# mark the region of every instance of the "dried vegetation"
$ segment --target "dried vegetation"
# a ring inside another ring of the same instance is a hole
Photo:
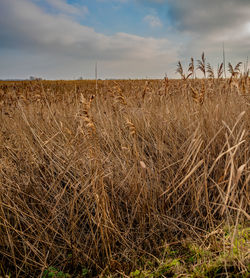
[[[184,80],[156,80],[98,81],[98,91],[93,81],[52,81],[0,82],[0,274],[5,275],[11,272],[14,277],[38,277],[52,266],[76,278],[83,266],[91,271],[91,275],[105,276],[107,272],[125,276],[138,267],[138,260],[145,257],[157,260],[166,255],[166,246],[182,245],[185,240],[194,241],[200,247],[215,252],[233,250],[238,228],[231,228],[232,239],[225,241],[224,227],[235,227],[248,224],[250,165],[249,133],[250,127],[250,81],[247,76],[238,76],[236,67],[231,67],[232,79],[221,79],[222,65],[218,68],[218,78],[214,79],[211,66],[206,67],[204,56],[198,66],[209,79],[187,79],[194,77],[194,67],[192,59],[189,67],[190,73],[187,78],[179,66],[179,72]],[[241,245],[237,247],[241,255],[234,258],[232,263],[241,273],[247,273],[247,261],[249,255]],[[187,272],[180,268],[179,273],[189,277]],[[140,270],[130,275],[143,275]],[[223,258],[226,272],[227,258]],[[141,277],[166,277],[162,276],[136,276]]]

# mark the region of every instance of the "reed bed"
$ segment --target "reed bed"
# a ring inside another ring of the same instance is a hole
[[[119,277],[128,275],[140,265],[140,258],[150,258],[155,261],[161,260],[167,247],[176,245],[183,249],[184,242],[193,242],[205,249],[209,246],[214,252],[233,249],[239,225],[246,227],[249,223],[250,140],[249,136],[250,124],[250,83],[248,78],[235,80],[215,79],[165,80],[134,80],[98,81],[98,89],[93,81],[53,81],[0,82],[0,274],[5,275],[12,273],[12,277],[40,277],[52,266],[74,277],[80,277],[81,269],[89,269],[92,276],[106,276],[107,272]],[[242,273],[247,273],[247,262],[249,255],[246,251],[241,254],[241,244],[232,264]],[[232,239],[225,241],[224,227],[230,230]],[[181,267],[178,272],[190,277]]]

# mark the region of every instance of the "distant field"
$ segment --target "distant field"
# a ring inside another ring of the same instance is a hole
[[[81,81],[36,81],[0,82],[0,277],[192,277],[249,277],[249,231],[250,135],[250,80],[246,77],[226,79],[152,80],[133,80]]]

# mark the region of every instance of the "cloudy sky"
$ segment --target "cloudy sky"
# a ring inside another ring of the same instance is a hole
[[[48,79],[61,79],[94,78],[95,63],[98,62],[98,74],[100,78],[161,78],[166,74],[170,77],[175,77],[176,64],[180,59],[186,66],[191,56],[198,59],[204,50],[208,61],[216,68],[222,59],[222,44],[225,43],[226,58],[233,63],[240,61],[244,62],[250,54],[250,0],[0,0],[0,79],[15,78],[27,78],[32,75]]]

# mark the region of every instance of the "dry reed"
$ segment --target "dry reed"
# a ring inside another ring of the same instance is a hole
[[[248,222],[250,166],[249,132],[250,128],[249,95],[249,80],[245,79],[244,84],[238,88],[245,94],[240,96],[225,79],[217,82],[195,80],[175,81],[167,79],[163,82],[152,80],[145,85],[145,81],[117,81],[114,87],[112,82],[99,81],[97,95],[94,81],[70,82],[17,82],[0,84],[1,99],[0,132],[0,271],[12,271],[14,277],[37,277],[51,265],[74,274],[80,266],[86,266],[97,274],[105,273],[106,269],[128,272],[134,267],[139,257],[145,255],[154,257],[162,254],[161,248],[165,243],[178,242],[186,238],[193,238],[201,247],[210,244],[218,234],[218,230],[225,225],[231,226]],[[199,68],[206,74],[203,57]],[[245,271],[244,257],[240,268]],[[190,74],[194,73],[193,65]]]

